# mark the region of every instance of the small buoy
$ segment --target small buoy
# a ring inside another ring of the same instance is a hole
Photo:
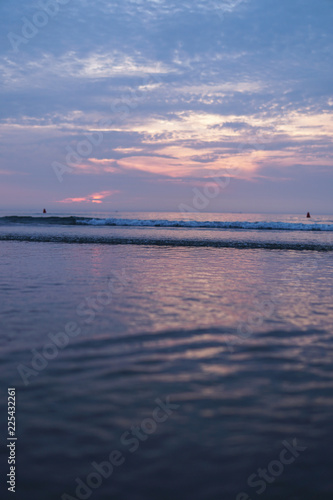
[[[43,214],[46,214],[47,213],[45,207],[43,210]]]
[[[311,218],[310,214],[308,211],[306,217],[309,218]]]

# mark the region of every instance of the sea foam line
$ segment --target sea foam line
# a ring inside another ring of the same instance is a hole
[[[254,222],[246,221],[208,221],[155,219],[149,220],[133,219],[111,218],[93,218],[70,216],[59,217],[59,216],[38,217],[26,216],[7,216],[5,217],[0,217],[0,225],[44,225],[76,225],[95,226],[144,227],[184,228],[201,229],[199,228],[214,229],[226,229],[288,231],[333,231],[333,224],[315,223],[299,223],[258,221]]]
[[[325,224],[315,223],[311,224],[297,223],[273,222],[260,222],[238,221],[181,221],[159,220],[122,219],[111,219],[92,219],[78,220],[77,224],[83,225],[102,226],[128,226],[159,227],[174,228],[172,227],[188,228],[231,229],[262,230],[314,231],[333,231],[333,224]]]

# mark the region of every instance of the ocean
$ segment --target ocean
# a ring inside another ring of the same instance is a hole
[[[332,299],[333,273],[333,215],[307,217],[303,214],[114,213],[74,214],[0,213],[1,325],[1,434],[3,445],[7,442],[7,388],[16,388],[16,493],[19,500],[113,499],[118,500],[252,500],[256,499],[327,500],[333,499],[332,461],[333,437],[333,310]],[[0,459],[3,482],[9,471],[7,446],[2,446]],[[3,484],[4,498],[13,494]]]

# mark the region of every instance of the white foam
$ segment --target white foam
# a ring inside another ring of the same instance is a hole
[[[264,230],[305,231],[333,231],[333,224],[309,223],[264,222],[234,221],[189,221],[151,220],[129,219],[121,219],[109,218],[107,219],[89,219],[77,221],[77,224],[99,226],[117,226],[150,227],[164,227],[197,228],[224,229]]]

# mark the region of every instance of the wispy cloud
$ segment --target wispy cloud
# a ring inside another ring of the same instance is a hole
[[[101,191],[103,192],[94,193],[86,196],[74,198],[66,198],[62,200],[59,200],[58,203],[64,203],[68,204],[75,203],[93,203],[100,204],[104,202],[107,202],[110,197],[115,194],[119,192],[117,191]]]
[[[230,194],[252,204],[254,183],[258,186],[257,196],[265,201],[268,210],[271,197],[289,197],[289,204],[297,209],[315,182],[324,193],[333,180],[333,104],[332,93],[333,11],[328,1],[318,6],[311,0],[295,0],[294,7],[286,0],[278,2],[263,0],[197,0],[181,2],[174,0],[98,0],[92,9],[90,0],[80,0],[80,5],[72,2],[51,22],[15,54],[6,38],[0,49],[1,106],[0,117],[0,175],[6,182],[1,195],[17,192],[29,204],[34,205],[37,192],[58,203],[90,206],[113,201],[117,190],[125,194],[118,203],[132,201],[138,204],[135,208],[176,208],[188,195],[190,185],[200,185],[214,172],[238,170]],[[16,9],[0,6],[2,33],[19,32],[22,16],[32,19],[37,8],[22,0],[17,0]],[[65,164],[65,157],[79,158],[66,173],[66,180],[60,188],[51,166],[55,162]],[[85,157],[77,153],[80,143],[92,132],[102,134],[103,139]],[[331,207],[331,193],[319,198],[326,207]],[[112,186],[112,191],[105,191],[105,186]]]

